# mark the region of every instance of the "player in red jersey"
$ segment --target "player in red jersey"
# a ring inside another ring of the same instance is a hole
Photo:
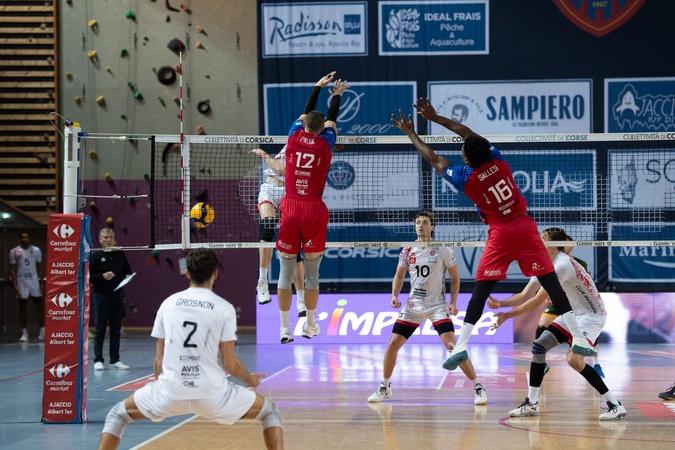
[[[554,267],[534,221],[527,213],[527,202],[515,183],[510,167],[503,159],[501,154],[489,141],[458,122],[439,115],[428,99],[420,97],[414,106],[422,117],[445,127],[463,138],[462,158],[465,165],[455,165],[435,153],[415,132],[411,114],[406,120],[402,111],[391,116],[394,125],[407,135],[423,158],[444,178],[473,201],[483,222],[489,225],[488,239],[476,273],[476,280],[457,345],[442,365],[448,370],[453,370],[468,358],[468,342],[475,325],[482,315],[486,301],[498,281],[506,278],[507,269],[511,262],[517,261],[524,276],[536,276],[573,336],[572,352],[586,356],[598,354],[591,343],[583,336],[566,295],[554,271]]]
[[[341,96],[345,89],[349,88],[346,81],[336,80],[333,88],[330,92],[332,97],[326,118],[321,112],[315,110],[321,88],[326,86],[334,79],[334,71],[319,80],[315,85],[308,99],[303,112],[291,127],[287,144],[286,157],[285,184],[286,190],[280,204],[281,218],[276,245],[280,258],[280,271],[277,291],[281,321],[280,334],[280,343],[285,344],[293,341],[289,319],[292,296],[291,285],[295,268],[297,255],[302,248],[305,258],[305,288],[306,322],[302,332],[302,337],[309,338],[319,335],[320,330],[314,316],[316,311],[319,292],[319,267],[325,248],[329,212],[322,199],[322,195],[330,167],[337,134],[336,123],[339,111]]]

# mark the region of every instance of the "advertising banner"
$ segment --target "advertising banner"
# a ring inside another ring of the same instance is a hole
[[[416,83],[411,81],[399,82],[360,82],[349,80],[350,88],[345,90],[342,96],[338,121],[338,131],[345,136],[358,136],[401,135],[400,131],[392,127],[391,115],[399,110],[402,105],[414,103],[417,95]],[[314,83],[294,83],[290,84],[264,84],[264,115],[266,135],[287,135],[293,123],[303,112],[308,95],[311,93]],[[326,114],[330,103],[329,89],[322,89],[316,108]],[[413,119],[417,125],[416,114]]]
[[[488,0],[474,0],[471,1],[378,1],[379,13],[378,22],[379,54],[402,56],[425,55],[489,54],[489,33]]]
[[[376,294],[355,294],[320,294],[316,317],[322,333],[313,339],[300,339],[305,318],[299,318],[291,331],[296,340],[290,345],[316,344],[321,343],[369,344],[387,343],[391,336],[391,331],[400,311],[390,307],[391,294],[384,293]],[[496,330],[490,330],[494,315],[487,307],[481,318],[476,324],[471,339],[471,343],[513,343],[513,321],[507,321]],[[440,343],[438,334],[428,320],[418,328],[409,340],[414,343]],[[277,302],[273,294],[273,303],[269,305],[257,305],[257,314],[256,323],[279,323],[279,310],[272,306]],[[278,326],[257,327],[257,344],[279,344],[279,335]],[[460,293],[457,301],[458,315],[452,317],[455,333],[459,334],[471,293]],[[402,303],[406,301],[407,295],[402,292],[399,299]]]
[[[659,210],[675,210],[675,153],[671,150],[664,150],[660,151],[635,148],[631,150],[609,150],[608,159],[610,186],[610,209],[632,209],[639,208]]]
[[[669,246],[630,246],[614,247],[609,250],[609,281],[619,282],[646,283],[653,282],[672,283],[675,278],[675,248],[671,238],[668,242]],[[675,236],[675,223],[632,222],[624,224],[609,223],[609,240],[648,240],[661,241],[663,236]]]
[[[675,78],[639,78],[617,79],[605,79],[605,132],[612,133],[637,132],[651,133],[660,132],[675,132]]]
[[[81,423],[87,421],[86,406],[86,380],[87,376],[86,363],[88,339],[88,329],[82,327],[88,324],[88,288],[83,285],[88,282],[87,262],[90,248],[89,239],[89,217],[81,214],[56,214],[49,217],[46,267],[47,280],[46,284],[45,353],[42,423]]]
[[[288,57],[349,56],[366,56],[368,51],[367,38],[367,2],[338,2],[308,3],[298,2],[278,4],[262,3],[261,8],[261,42],[263,58]]]
[[[516,183],[528,202],[528,211],[551,211],[563,209],[581,211],[595,210],[597,206],[596,183],[597,178],[596,155],[594,150],[569,152],[553,150],[545,151],[502,151],[505,160],[509,162]],[[474,204],[465,194],[458,191],[453,185],[438,176],[433,176],[433,209],[443,211],[466,210],[475,210]],[[436,152],[450,161],[459,162],[459,153],[447,154]]]
[[[441,81],[428,83],[429,98],[439,114],[464,124],[482,135],[495,134],[523,134],[588,133],[592,132],[592,79],[580,80],[528,80],[503,82],[499,81]],[[434,135],[451,134],[449,130],[435,123],[431,123],[429,134]]]

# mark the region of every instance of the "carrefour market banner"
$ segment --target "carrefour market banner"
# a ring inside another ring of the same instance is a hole
[[[429,98],[439,114],[453,119],[484,135],[491,134],[523,134],[590,133],[592,129],[593,106],[592,97],[592,80],[587,79],[579,80],[521,80],[505,82],[497,81],[435,81],[428,83]],[[436,135],[452,134],[446,128],[431,122],[429,134]]]

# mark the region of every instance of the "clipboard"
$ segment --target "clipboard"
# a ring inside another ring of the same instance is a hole
[[[127,277],[119,283],[119,285],[112,291],[114,292],[122,288],[126,285],[135,277],[136,273],[134,272],[128,277]]]

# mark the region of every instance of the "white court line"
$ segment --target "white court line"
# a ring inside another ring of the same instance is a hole
[[[148,444],[162,437],[175,430],[198,417],[199,416],[195,415],[183,421],[166,430],[147,440],[131,448],[130,450],[135,450],[139,449]],[[261,380],[263,382],[276,376],[289,369],[293,367],[293,365],[284,368],[268,377]],[[142,377],[138,379],[146,378]]]
[[[128,384],[137,382],[138,381],[152,377],[154,378],[154,373],[126,382],[121,384],[110,388],[105,391],[112,391]]]

